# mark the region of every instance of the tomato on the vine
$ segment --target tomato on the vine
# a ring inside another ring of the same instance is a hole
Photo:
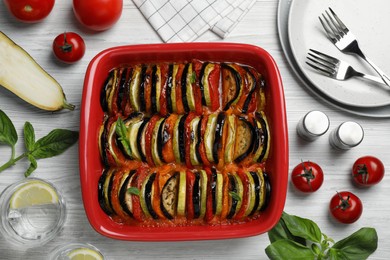
[[[23,22],[29,23],[33,23],[38,22],[42,20],[48,16],[52,10],[56,0],[3,0],[10,13],[17,19]]]
[[[380,182],[384,176],[385,170],[384,166],[381,160],[375,157],[371,156],[364,156],[357,159],[353,165],[352,170],[352,176],[354,180],[358,185],[368,187],[376,184]]]
[[[323,182],[324,177],[323,172],[321,168],[318,164],[309,161],[305,161],[297,165],[293,170],[291,176],[291,180],[295,187],[299,190],[306,193],[313,192],[319,189]]]
[[[341,191],[343,192],[338,192],[334,195],[330,201],[329,208],[331,215],[337,220],[342,223],[348,224],[353,223],[359,219],[361,215],[363,210],[363,206],[361,201],[356,195],[351,192],[345,191]]]
[[[73,0],[73,10],[76,17],[79,22],[84,26],[89,29],[96,31],[101,31],[106,30],[112,27],[119,19],[122,13],[123,5],[123,0]]]
[[[84,56],[85,50],[85,43],[82,37],[76,33],[72,32],[66,32],[59,35],[54,39],[52,49],[53,47],[53,52],[56,57],[60,60],[66,63],[73,63],[79,60]]]

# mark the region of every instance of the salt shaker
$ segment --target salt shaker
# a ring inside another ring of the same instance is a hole
[[[326,114],[320,111],[313,110],[313,111],[308,112],[298,123],[297,128],[297,132],[299,136],[305,140],[309,141],[313,141],[319,137],[326,133],[329,128],[329,123],[330,125],[329,119]]]
[[[358,145],[362,142],[364,136],[364,132],[363,129],[360,124],[357,123],[352,121],[346,121],[348,122],[344,122],[332,131],[329,137],[329,143],[330,143],[332,147],[343,150],[347,150],[354,147]]]

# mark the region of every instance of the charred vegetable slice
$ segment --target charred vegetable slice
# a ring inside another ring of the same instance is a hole
[[[243,117],[239,117],[237,121],[236,138],[234,152],[235,150],[234,159],[237,163],[238,162],[242,161],[244,159],[252,152],[254,143],[254,133],[253,126]]]
[[[180,115],[177,119],[174,125],[173,132],[173,138],[172,142],[173,146],[173,150],[176,163],[177,162],[181,162],[180,147],[179,142],[180,142],[179,138],[180,134],[180,123],[183,119],[184,115]]]
[[[170,177],[164,185],[162,189],[161,196],[161,204],[160,206],[162,211],[166,218],[171,219],[172,219],[176,216],[177,208],[178,196],[179,186],[179,182],[180,174],[177,172]]]
[[[105,170],[101,176],[99,180],[98,187],[98,197],[99,203],[101,207],[106,214],[111,215],[114,213],[111,202],[112,180],[114,176],[115,170],[111,169],[109,170]]]
[[[130,216],[132,216],[132,208],[133,210],[132,198],[133,194],[132,193],[128,191],[131,187],[132,182],[136,172],[137,171],[133,170],[129,172],[125,174],[124,174],[119,191],[119,198],[120,204],[124,212],[125,212]]]
[[[62,88],[59,83],[42,68],[27,52],[15,43],[3,33],[0,31],[0,85],[12,92],[22,99],[34,106],[44,110],[55,111],[65,108],[71,110],[75,109],[75,106],[67,102]]]
[[[113,85],[114,80],[115,70],[111,70],[103,85],[100,95],[100,103],[102,108],[104,112],[108,112],[108,97],[110,92]]]

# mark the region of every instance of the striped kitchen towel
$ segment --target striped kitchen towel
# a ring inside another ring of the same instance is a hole
[[[222,38],[226,37],[251,8],[256,0],[132,0],[154,29],[160,36],[164,42],[188,42],[193,41],[208,30],[211,30]]]

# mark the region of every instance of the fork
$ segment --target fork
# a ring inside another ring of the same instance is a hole
[[[330,14],[325,10],[326,15],[322,12],[322,20],[319,15],[319,19],[328,37],[336,46],[339,50],[345,53],[350,54],[356,54],[368,63],[378,74],[386,85],[390,86],[390,78],[376,65],[369,59],[363,53],[360,48],[358,42],[356,38],[338,17],[333,10],[329,7]]]
[[[361,77],[370,80],[374,81],[378,83],[385,84],[381,78],[375,76],[367,75],[363,73],[357,71],[348,63],[313,49],[310,49],[308,53],[307,59],[306,63],[313,68],[322,74],[331,78],[339,80],[345,80],[355,76]]]

